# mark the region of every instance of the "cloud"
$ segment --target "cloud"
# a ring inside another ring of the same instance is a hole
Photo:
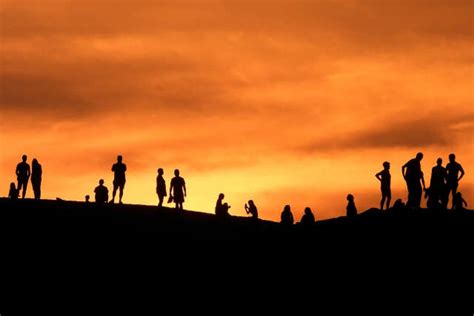
[[[372,126],[365,130],[348,131],[342,135],[337,133],[333,136],[323,139],[314,141],[300,148],[300,150],[310,153],[312,152],[341,151],[359,149],[394,148],[420,148],[434,146],[451,146],[467,139],[462,136],[474,132],[474,113],[471,112],[461,116],[449,117],[442,113],[421,119],[410,119],[406,121],[400,120],[395,122],[391,122],[390,118],[380,119],[376,126]],[[469,142],[464,144],[460,143],[459,146],[471,146]]]

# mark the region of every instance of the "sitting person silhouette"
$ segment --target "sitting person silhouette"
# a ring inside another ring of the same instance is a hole
[[[405,204],[401,199],[397,199],[393,205],[392,210],[396,212],[403,211],[401,210],[405,209]]]
[[[346,209],[348,218],[354,218],[356,215],[357,217],[357,209],[354,201],[354,197],[352,194],[348,194],[347,197],[348,204],[347,205]]]
[[[113,164],[112,169],[111,169],[114,173],[113,187],[112,200],[109,202],[112,204],[115,202],[115,198],[117,189],[119,189],[119,204],[123,204],[122,203],[123,192],[126,181],[125,173],[127,170],[126,164],[122,163],[123,159],[121,155],[117,155],[117,163]]]
[[[91,196],[87,195],[85,197],[85,203],[88,204],[90,203],[90,197]]]
[[[95,199],[96,203],[100,205],[105,204],[107,203],[109,196],[107,187],[104,186],[104,180],[102,179],[99,180],[99,185],[96,187],[94,191],[95,195]]]
[[[163,177],[164,172],[162,168],[159,168],[157,171],[158,174],[156,180],[156,192],[158,196],[159,200],[158,207],[162,207],[163,201],[165,196],[167,196],[166,185],[166,183]]]
[[[15,186],[15,183],[11,181],[10,186],[8,197],[9,198],[12,200],[17,200],[19,195],[19,193]]]
[[[382,164],[384,169],[376,174],[375,176],[381,183],[381,188],[382,198],[380,204],[380,209],[383,210],[385,202],[386,200],[386,209],[388,210],[390,205],[391,197],[391,182],[390,167],[390,163],[386,161]]]
[[[461,211],[465,209],[466,206],[467,208],[467,203],[463,198],[461,192],[457,192],[454,197],[453,204],[454,205],[453,210],[457,211]]]
[[[253,219],[258,219],[258,212],[257,208],[254,203],[253,200],[249,200],[248,202],[248,206],[246,203],[244,206],[245,210],[247,214],[250,214]]]
[[[217,200],[215,208],[215,212],[216,216],[221,217],[227,217],[231,214],[228,213],[228,211],[231,206],[228,205],[228,203],[223,203],[223,200],[225,196],[223,193],[220,193]]]
[[[283,210],[281,214],[281,224],[285,226],[292,226],[294,223],[294,219],[293,214],[292,214],[290,205],[286,205]]]
[[[306,207],[304,211],[304,214],[301,219],[300,223],[304,226],[306,227],[311,226],[315,223],[315,218],[310,207]]]

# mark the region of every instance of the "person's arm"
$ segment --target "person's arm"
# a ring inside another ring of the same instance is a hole
[[[460,170],[461,174],[459,178],[458,179],[459,182],[463,177],[465,173],[465,172],[461,165],[458,166],[460,166]]]
[[[184,196],[186,197],[187,196],[186,185],[183,179],[183,184]]]
[[[169,194],[170,198],[172,196],[173,186],[173,180],[171,180]]]
[[[31,174],[30,166],[28,164],[27,173],[27,177],[29,178]]]
[[[403,165],[402,168],[402,174],[404,179],[406,180],[406,173],[407,163]]]
[[[19,174],[19,166],[17,165],[15,173],[18,177]]]
[[[467,202],[463,199],[462,198],[462,202],[465,206],[466,208],[468,206]]]
[[[382,176],[382,171],[378,173],[374,176],[380,181],[382,181],[381,174]]]
[[[426,190],[425,182],[424,177],[424,175],[422,171],[421,174],[421,179],[424,191],[425,190]]]

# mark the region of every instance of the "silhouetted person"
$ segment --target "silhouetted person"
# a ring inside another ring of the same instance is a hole
[[[37,159],[33,159],[32,162],[31,181],[34,193],[34,198],[38,201],[41,197],[41,192],[42,172],[42,166],[38,163]]]
[[[347,197],[347,199],[348,203],[346,208],[347,214],[346,214],[348,218],[352,218],[357,216],[357,209],[354,201],[354,197],[352,194],[348,194]]]
[[[258,211],[256,206],[255,205],[253,200],[249,200],[248,202],[248,206],[246,203],[244,207],[247,214],[250,214],[253,219],[258,219]]]
[[[300,222],[304,227],[308,227],[312,226],[315,222],[315,219],[314,215],[309,207],[306,207],[304,211],[304,215],[302,217]]]
[[[457,192],[454,197],[453,202],[453,210],[460,211],[464,210],[467,206],[467,202],[463,199],[461,192]]]
[[[24,200],[26,193],[29,178],[31,174],[30,169],[30,165],[26,162],[27,160],[27,156],[23,154],[22,158],[22,162],[19,163],[16,168],[16,172],[18,184],[17,187],[18,192],[22,191],[22,197]]]
[[[90,203],[90,197],[91,196],[87,195],[85,197],[85,202],[86,204]]]
[[[180,176],[180,172],[177,168],[174,172],[175,176],[171,181],[170,186],[170,198],[171,196],[174,201],[176,206],[176,209],[178,209],[182,210],[183,208],[184,197],[186,197],[186,189],[185,180],[181,177]]]
[[[443,207],[442,206],[441,202],[440,202],[438,193],[429,186],[425,191],[425,197],[427,200],[427,208],[434,210],[438,210]]]
[[[402,174],[407,184],[408,193],[408,197],[407,206],[419,208],[421,204],[422,190],[426,188],[423,173],[421,169],[421,161],[423,158],[423,153],[417,153],[416,157],[410,160],[402,166]],[[421,179],[421,184],[419,183]]]
[[[442,159],[438,157],[437,161],[437,165],[433,167],[431,175],[430,184],[428,195],[428,200],[427,204],[428,208],[435,208],[439,207],[440,202],[445,209],[447,206],[447,187],[446,183],[447,173],[446,169],[442,165]]]
[[[158,196],[159,200],[158,207],[162,207],[163,201],[165,196],[167,196],[166,183],[163,177],[164,172],[162,168],[159,168],[157,171],[158,174],[156,180],[156,192]]]
[[[401,199],[397,199],[394,203],[392,209],[393,211],[398,212],[399,212],[405,209],[405,205],[404,203]]]
[[[215,208],[215,212],[216,216],[221,217],[225,217],[229,216],[229,215],[228,211],[230,207],[228,204],[229,203],[223,203],[223,200],[225,196],[223,193],[220,193],[217,200]]]
[[[17,200],[18,198],[19,193],[15,186],[15,183],[11,181],[10,186],[8,197],[9,198],[12,200]]]
[[[94,193],[95,191],[95,200],[97,204],[101,205],[107,203],[109,196],[107,187],[104,186],[104,180],[102,179],[99,180],[99,185],[95,188]]]
[[[448,197],[452,192],[452,209],[454,209],[454,198],[456,194],[458,188],[459,182],[463,177],[465,173],[461,165],[455,161],[455,154],[450,154],[449,157],[450,162],[446,165],[447,175]]]
[[[290,205],[286,205],[283,210],[281,214],[281,224],[283,224],[285,226],[292,226],[294,222],[294,218],[292,213],[291,210]]]
[[[117,161],[118,162],[113,165],[111,170],[114,172],[113,189],[112,199],[109,203],[114,203],[117,189],[119,189],[119,204],[123,204],[122,203],[123,192],[126,180],[125,175],[126,170],[127,170],[126,166],[122,161],[122,156],[121,155],[117,156]]]
[[[380,208],[382,211],[386,200],[386,209],[388,210],[390,206],[391,196],[391,184],[390,163],[388,162],[384,162],[383,165],[384,169],[375,175],[375,176],[381,183],[381,188],[382,198],[380,204]]]

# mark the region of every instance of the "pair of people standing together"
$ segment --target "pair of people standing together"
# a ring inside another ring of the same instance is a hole
[[[34,194],[34,198],[38,200],[41,198],[42,167],[36,159],[32,159],[32,167],[30,170],[30,166],[27,162],[27,155],[22,155],[22,162],[18,163],[17,167],[15,172],[17,177],[17,186],[15,190],[13,190],[14,184],[13,182],[11,186],[10,191],[15,191],[15,193],[11,192],[12,197],[15,194],[17,198],[21,190],[22,193],[22,197],[24,200],[26,193],[29,180],[31,176],[31,181],[33,188]]]
[[[171,181],[170,186],[169,197],[168,203],[174,202],[176,209],[182,210],[183,208],[184,199],[186,196],[186,187],[184,178],[180,177],[180,171],[175,168],[174,173],[175,177]],[[167,194],[166,186],[166,182],[163,177],[164,173],[163,169],[159,168],[157,171],[158,174],[156,180],[156,192],[158,196],[159,200],[158,207],[162,207],[163,201]]]

